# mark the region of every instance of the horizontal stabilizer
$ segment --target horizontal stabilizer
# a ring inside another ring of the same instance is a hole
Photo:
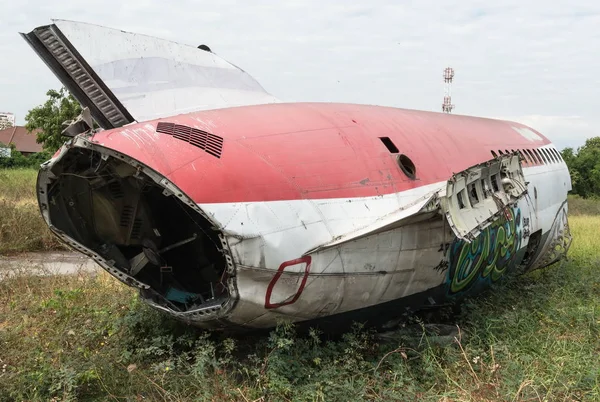
[[[254,78],[244,71],[213,53],[207,46],[194,47],[148,36],[90,24],[61,20],[53,20],[53,24],[36,28],[29,33],[22,35],[63,84],[83,106],[88,107],[92,115],[101,127],[106,129],[119,127],[136,121],[140,122],[195,111],[258,104],[275,103],[280,101],[266,92]]]

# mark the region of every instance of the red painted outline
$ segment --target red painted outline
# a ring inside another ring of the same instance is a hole
[[[268,285],[265,297],[265,303],[264,307],[267,309],[272,309],[295,303],[302,293],[307,281],[310,270],[312,258],[309,255],[304,257],[288,261],[281,264],[277,272]],[[271,295],[274,287],[286,268],[293,265],[301,264],[302,263],[306,263],[305,271],[299,288],[294,296],[290,301],[279,303],[271,303]]]

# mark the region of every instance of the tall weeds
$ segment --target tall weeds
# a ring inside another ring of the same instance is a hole
[[[439,323],[440,314],[432,318],[416,317],[392,334],[376,334],[358,325],[341,338],[331,338],[315,330],[300,336],[291,324],[283,322],[267,336],[259,335],[229,336],[201,331],[177,322],[144,306],[133,291],[106,274],[47,277],[20,276],[0,282],[0,400],[156,400],[177,401],[200,400],[275,401],[304,400],[315,401],[382,400],[465,401],[600,401],[600,239],[595,233],[600,224],[600,217],[571,217],[574,239],[569,261],[537,272],[506,281],[484,296],[466,303],[460,315],[443,319],[449,332],[438,335],[431,322]]]

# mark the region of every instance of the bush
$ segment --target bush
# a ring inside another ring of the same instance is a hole
[[[20,152],[16,148],[14,144],[10,144],[9,146],[11,149],[11,157],[0,157],[0,169],[7,168],[38,168],[44,162],[51,158],[52,156],[49,151],[44,151],[35,153],[28,157],[26,157]],[[0,147],[6,147],[6,145],[0,143]]]
[[[600,198],[600,137],[588,138],[584,146],[578,148],[576,152],[571,148],[565,148],[561,153],[569,169],[571,175],[573,191],[571,192],[584,198]]]

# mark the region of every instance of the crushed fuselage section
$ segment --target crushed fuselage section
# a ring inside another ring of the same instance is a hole
[[[165,178],[148,168],[125,156],[92,144],[81,137],[76,137],[73,143],[64,147],[58,156],[43,165],[38,178],[38,196],[41,210],[52,231],[72,247],[88,255],[121,281],[139,288],[144,299],[156,307],[190,320],[201,320],[217,318],[231,302],[231,293],[235,293],[234,274],[225,255],[223,237],[211,222],[198,211],[198,207]]]
[[[509,207],[516,204],[527,192],[527,187],[518,154],[502,156],[472,167],[456,174],[447,183],[446,194],[441,205],[448,221],[456,236],[467,241],[472,241],[489,225],[501,218],[500,214],[508,214]]]

